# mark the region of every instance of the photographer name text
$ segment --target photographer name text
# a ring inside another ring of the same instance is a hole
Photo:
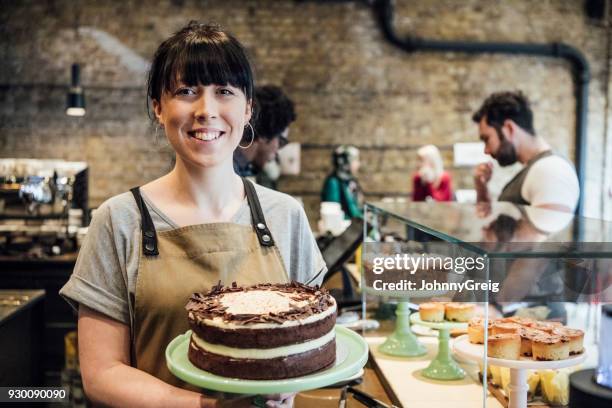
[[[435,280],[431,281],[421,280],[420,285],[414,281],[402,280],[398,282],[385,282],[379,279],[373,281],[373,289],[380,291],[457,291],[461,292],[465,290],[470,291],[488,291],[496,293],[499,292],[499,283],[489,280],[486,282],[477,282],[471,279],[469,279],[463,282],[439,282]]]

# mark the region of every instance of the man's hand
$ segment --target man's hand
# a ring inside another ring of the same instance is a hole
[[[493,165],[490,161],[485,163],[481,163],[475,167],[474,174],[474,179],[477,187],[482,186],[486,187],[486,186],[491,179],[493,170]]]
[[[487,183],[491,180],[493,169],[493,165],[490,161],[486,163],[482,163],[476,166],[474,170],[474,179],[478,202],[491,202],[488,192]]]

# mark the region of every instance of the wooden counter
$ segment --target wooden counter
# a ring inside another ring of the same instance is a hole
[[[295,401],[295,408],[337,408],[341,393],[341,388],[324,388],[320,389],[302,392],[297,395]],[[391,405],[392,403],[377,375],[373,368],[366,367],[364,370],[363,382],[353,388],[361,390],[386,404]],[[347,400],[346,408],[354,408],[365,407],[360,402],[354,399],[349,392]]]
[[[59,296],[59,290],[66,282],[74,269],[77,253],[68,253],[54,257],[40,258],[41,259],[15,256],[0,256],[0,289],[16,290],[33,289],[43,289],[46,293],[44,300],[44,312],[43,331],[44,341],[42,345],[42,367],[44,374],[44,384],[50,385],[59,385],[60,379],[60,372],[64,366],[64,336],[71,331],[76,330],[77,324],[77,317],[67,302]]]

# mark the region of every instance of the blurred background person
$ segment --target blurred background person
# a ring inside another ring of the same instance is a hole
[[[433,145],[426,145],[417,150],[417,162],[418,168],[416,172],[413,176],[413,201],[424,201],[428,200],[443,201],[449,201],[453,200],[452,182],[450,174],[445,171],[441,155],[438,148]]]
[[[567,212],[573,212],[577,206],[580,193],[580,187],[574,166],[567,160],[555,153],[549,143],[535,132],[533,114],[529,100],[521,91],[513,92],[504,91],[491,94],[472,116],[473,123],[478,124],[480,140],[485,144],[485,152],[497,161],[500,166],[510,166],[518,161],[524,166],[505,186],[497,200]],[[493,201],[489,191],[488,184],[492,178],[493,168],[492,162],[478,164],[474,171],[474,179],[478,202],[489,202]]]
[[[335,149],[332,156],[332,160],[334,168],[331,174],[328,175],[324,182],[321,198],[321,202],[339,202],[345,215],[345,219],[358,218],[363,218],[363,193],[356,176],[360,166],[359,151],[356,147],[352,146],[342,145]]]
[[[278,86],[267,85],[255,88],[255,107],[257,114],[253,128],[253,135],[247,134],[240,144],[241,149],[236,149],[234,156],[234,168],[240,176],[252,178],[256,183],[276,190],[276,182],[280,175],[280,168],[276,160],[278,151],[288,143],[289,125],[297,119],[293,102]]]

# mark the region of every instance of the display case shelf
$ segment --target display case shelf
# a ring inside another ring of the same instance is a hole
[[[461,245],[476,253],[486,255],[490,258],[509,258],[524,257],[553,258],[574,256],[584,258],[612,258],[612,222],[597,219],[578,216],[568,213],[501,202],[485,205],[448,202],[399,202],[391,201],[366,203],[366,211],[395,217],[416,230],[440,240]],[[493,244],[497,243],[496,237],[512,235],[511,245],[501,247]],[[524,228],[523,235],[515,236],[517,225]]]
[[[364,230],[364,242],[361,254],[361,284],[365,317],[390,318],[374,311],[379,306],[385,304],[397,305],[402,314],[409,314],[405,307],[408,300],[418,303],[432,301],[475,302],[487,324],[489,318],[529,313],[538,320],[559,320],[572,327],[585,331],[589,353],[597,354],[597,322],[584,316],[569,315],[567,310],[584,310],[569,304],[583,303],[590,309],[612,299],[612,222],[577,216],[572,214],[499,202],[488,205],[431,202],[421,203],[385,201],[365,204],[364,215],[369,228]],[[381,267],[384,260],[407,254],[414,258],[419,256],[446,259],[470,258],[483,260],[483,269],[476,272],[460,272],[456,262],[444,268],[422,268],[414,275],[398,266],[400,261]],[[428,286],[426,290],[419,290],[418,284],[411,288],[402,283],[415,278],[421,273],[434,281],[444,281],[449,289]],[[421,361],[424,357],[387,353],[383,347],[379,350],[379,359],[393,361],[404,360],[408,371],[411,362]],[[464,290],[460,285],[470,279],[498,286],[484,286],[482,290]],[[481,371],[487,373],[488,363],[486,343],[481,349]],[[483,407],[489,406],[491,399],[484,385],[476,384],[483,389],[481,401]],[[399,290],[389,285],[400,283],[404,285]],[[521,377],[519,387],[522,393],[525,388]],[[445,387],[453,387],[453,381],[448,381]],[[378,309],[389,310],[387,306]],[[417,343],[425,339],[417,338]]]

